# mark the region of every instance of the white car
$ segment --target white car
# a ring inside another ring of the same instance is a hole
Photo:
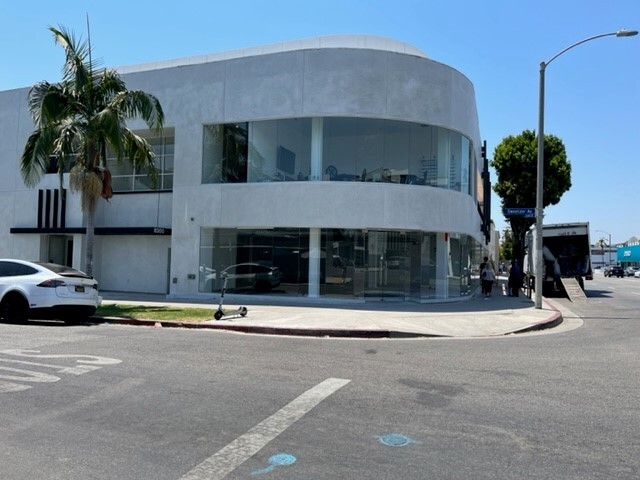
[[[640,270],[639,270],[634,273],[634,278],[640,278]]]
[[[98,291],[98,282],[92,277],[70,267],[51,263],[33,262],[14,259],[0,259],[0,319],[9,322],[24,322],[29,319],[41,319],[58,318],[62,320],[80,320],[94,314],[101,301]]]

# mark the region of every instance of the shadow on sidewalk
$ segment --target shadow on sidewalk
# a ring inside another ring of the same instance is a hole
[[[519,297],[511,297],[507,295],[507,280],[499,280],[493,289],[491,297],[486,297],[480,293],[479,286],[475,294],[447,300],[436,300],[424,303],[387,299],[370,299],[366,301],[345,299],[330,299],[325,297],[320,300],[310,299],[306,297],[266,296],[225,295],[225,305],[229,306],[238,305],[297,307],[304,307],[361,311],[385,311],[425,313],[460,312],[515,310],[533,308],[535,303],[521,291]],[[217,308],[219,297],[168,297],[162,294],[153,294],[104,291],[100,292],[105,302],[133,302],[143,304],[187,305],[205,308]]]

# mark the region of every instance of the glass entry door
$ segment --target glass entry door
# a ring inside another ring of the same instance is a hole
[[[365,280],[365,297],[370,298],[392,299],[394,298],[403,300],[410,295],[411,263],[411,246],[412,236],[404,232],[368,231],[366,250],[367,266]]]
[[[72,266],[73,254],[73,237],[64,235],[50,235],[48,239],[48,254],[46,259],[42,259],[48,262],[60,264],[61,265]]]

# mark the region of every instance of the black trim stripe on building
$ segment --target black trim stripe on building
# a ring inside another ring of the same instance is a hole
[[[171,228],[153,227],[95,227],[95,235],[142,235],[165,236],[169,236],[173,233]],[[34,228],[14,227],[10,229],[10,233],[15,234],[86,234],[86,228],[82,227],[76,228],[50,228],[38,227]]]
[[[43,228],[47,229],[52,228],[65,228],[66,216],[66,190],[54,189],[49,189],[45,190],[41,189],[38,192],[38,212],[37,216],[38,228]]]

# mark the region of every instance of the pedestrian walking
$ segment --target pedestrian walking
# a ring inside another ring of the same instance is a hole
[[[489,260],[487,256],[485,256],[482,263],[479,265],[480,269],[479,273],[480,273],[481,292],[483,295],[486,294],[485,287],[484,278],[483,276],[485,268],[488,263],[488,259]]]
[[[490,262],[487,262],[483,271],[482,276],[482,283],[485,297],[490,297],[492,292],[493,283],[495,282],[496,278],[495,272],[492,267]]]
[[[509,283],[509,295],[511,296],[518,297],[520,289],[522,286],[522,270],[516,260],[513,259],[509,275],[508,285]]]

